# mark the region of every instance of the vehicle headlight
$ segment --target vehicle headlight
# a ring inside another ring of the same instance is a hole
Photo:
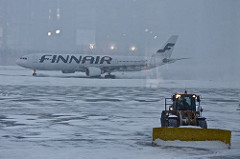
[[[180,98],[182,96],[180,94],[176,94],[176,98]]]

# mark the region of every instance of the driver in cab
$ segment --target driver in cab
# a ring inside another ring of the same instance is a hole
[[[179,110],[189,110],[190,107],[188,103],[187,103],[185,98],[180,98],[179,101],[179,105],[178,103],[179,107]]]

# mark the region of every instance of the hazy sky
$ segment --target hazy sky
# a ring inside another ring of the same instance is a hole
[[[136,55],[149,55],[155,52],[173,33],[180,36],[172,56],[174,58],[191,57],[191,60],[184,60],[159,69],[163,75],[167,74],[171,78],[177,74],[180,78],[187,79],[205,79],[240,80],[240,61],[240,0],[91,0],[87,1],[83,0],[55,0],[51,1],[45,0],[33,1],[38,3],[37,10],[30,14],[28,18],[35,17],[35,19],[30,20],[31,24],[22,24],[22,13],[29,8],[34,8],[31,0],[25,0],[21,1],[15,0],[11,0],[11,10],[7,16],[11,17],[13,25],[22,27],[23,33],[39,41],[36,46],[29,46],[25,43],[26,47],[32,48],[51,46],[51,45],[41,45],[49,42],[36,34],[36,30],[30,27],[36,23],[39,30],[43,28],[41,22],[37,21],[36,17],[40,19],[52,12],[58,12],[52,8],[60,8],[61,16],[67,20],[60,23],[64,29],[58,44],[52,46],[69,49],[73,48],[66,43],[71,41],[75,42],[76,38],[72,39],[65,35],[76,34],[73,30],[75,26],[81,28],[92,30],[96,29],[101,30],[95,38],[107,36],[102,41],[111,38],[120,43],[139,44],[139,49]],[[121,51],[117,54],[124,55],[133,55],[126,51]],[[144,50],[142,44],[148,43],[149,48]],[[4,7],[6,0],[0,0],[0,4]],[[145,28],[151,30],[152,34],[144,32]],[[22,34],[20,42],[27,40]],[[48,30],[45,30],[44,35],[46,37]],[[51,24],[50,27],[58,26],[55,24]],[[152,40],[154,35],[159,38]],[[89,20],[84,17],[91,17]],[[50,10],[45,6],[49,6]],[[76,12],[79,8],[80,12]],[[132,33],[132,36],[127,35]],[[165,69],[168,68],[168,73]],[[119,36],[126,36],[123,38]]]
[[[160,21],[159,26],[160,35],[166,39],[169,34],[177,34],[181,36],[178,41],[172,57],[191,57],[191,59],[179,62],[168,66],[168,69],[172,75],[181,73],[185,76],[202,79],[235,80],[240,80],[240,64],[239,60],[240,56],[240,1],[236,0],[201,0],[197,1],[191,0],[180,0],[182,1],[174,0],[164,0],[159,2],[161,7],[156,6],[154,9],[160,9],[163,13],[156,18]],[[178,69],[182,67],[182,71]]]

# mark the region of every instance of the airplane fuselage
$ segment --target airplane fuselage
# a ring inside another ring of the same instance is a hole
[[[172,52],[178,36],[171,36],[167,42],[163,49],[159,49],[156,53],[149,57],[139,56],[127,56],[105,55],[95,55],[73,54],[56,54],[46,53],[25,55],[16,61],[17,64],[23,67],[31,69],[34,71],[33,75],[36,75],[36,70],[59,70],[65,73],[73,73],[77,71],[86,72],[86,75],[91,77],[96,76],[101,76],[101,74],[106,73],[110,74],[111,72],[120,71],[138,71],[145,70],[160,66],[164,64],[174,62],[174,60],[170,59]]]
[[[60,70],[64,72],[86,71],[85,70],[89,67],[94,67],[103,70],[103,72],[126,71],[138,71],[144,69],[149,69],[151,68],[150,61],[151,57],[125,56],[102,55],[92,55],[70,54],[29,54],[31,55],[26,55],[21,58],[17,60],[17,64],[23,67],[28,68],[35,70]]]

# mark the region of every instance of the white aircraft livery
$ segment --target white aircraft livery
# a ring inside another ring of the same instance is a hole
[[[163,65],[168,63],[172,63],[178,60],[184,59],[186,58],[176,59],[172,59],[170,58],[176,42],[178,37],[177,35],[174,35],[169,38],[167,42],[162,49],[157,50],[156,53],[151,56],[147,57],[135,56],[126,56],[104,55],[93,55],[71,54],[55,54],[45,53],[24,55],[15,62],[22,67],[28,68],[33,70],[33,75],[36,76],[36,70],[59,70],[64,73],[85,72],[88,77],[99,77],[106,72],[105,78],[115,78],[115,76],[110,73],[117,71],[139,71],[149,69]]]

